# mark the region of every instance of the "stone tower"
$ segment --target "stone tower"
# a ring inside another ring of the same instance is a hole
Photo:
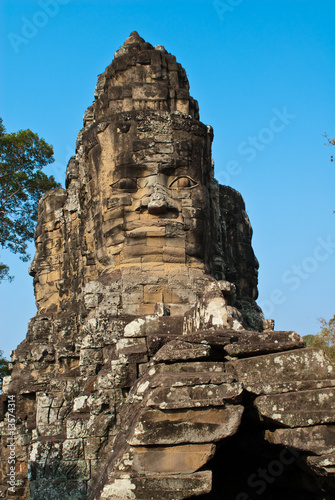
[[[166,303],[172,316],[184,314],[202,294],[205,285],[226,279],[236,291],[236,307],[244,316],[245,322],[262,330],[261,312],[253,300],[257,298],[257,263],[250,244],[252,231],[241,197],[232,189],[219,186],[213,177],[213,164],[211,156],[212,128],[199,122],[198,103],[189,95],[189,85],[185,71],[161,45],[154,48],[134,32],[116,53],[113,62],[98,79],[94,102],[84,114],[84,129],[78,134],[77,155],[70,160],[67,171],[66,190],[60,189],[46,195],[41,201],[39,221],[36,236],[36,255],[30,271],[34,278],[35,292],[39,313],[53,314],[77,308],[80,314],[108,300],[108,310],[114,316],[152,314],[156,303]]]
[[[322,498],[334,490],[332,472],[334,406],[332,400],[334,367],[321,351],[306,348],[295,332],[273,332],[273,322],[265,319],[256,302],[258,264],[251,246],[252,231],[241,195],[234,190],[215,181],[211,153],[213,130],[200,122],[198,104],[190,95],[186,72],[162,46],[153,47],[133,31],[99,79],[93,103],[84,114],[84,127],[78,135],[76,155],[68,163],[65,189],[60,188],[44,195],[40,201],[35,257],[29,271],[33,275],[38,314],[30,321],[27,336],[12,356],[13,372],[4,385],[2,400],[2,498],[26,499],[29,486],[31,500],[76,499],[135,499],[238,498],[252,498],[257,488],[248,481],[253,469],[277,461],[265,489],[266,498]],[[6,446],[13,400],[16,412],[15,445],[15,481],[13,487],[7,479],[11,449]],[[232,469],[230,460],[241,460],[240,470]],[[279,497],[272,486],[274,477],[278,486]]]

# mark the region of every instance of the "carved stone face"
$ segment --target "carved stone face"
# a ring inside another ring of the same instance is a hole
[[[138,130],[130,132],[125,146],[123,134],[114,133],[112,125],[105,138],[99,137],[101,148],[101,159],[99,175],[105,177],[105,182],[100,181],[100,185],[108,185],[103,194],[106,198],[105,211],[103,215],[103,231],[108,254],[114,256],[115,265],[123,265],[150,262],[155,262],[187,264],[196,259],[204,259],[204,230],[205,210],[208,206],[208,190],[206,183],[208,160],[205,168],[199,158],[204,157],[206,142],[204,137],[199,138],[197,143],[194,137],[187,133],[176,138],[172,132],[169,142],[158,142],[163,139],[167,141],[167,134],[163,137],[148,136],[145,141],[138,140]],[[114,140],[110,142],[110,134],[114,135]],[[113,152],[109,149],[113,143]],[[124,153],[133,150],[132,154]]]
[[[203,190],[200,179],[195,175],[187,175],[176,168],[169,176],[157,170],[149,172],[133,167],[130,178],[127,169],[120,168],[116,171],[111,186],[111,195],[108,202],[110,207],[121,205],[122,216],[123,222],[120,221],[120,232],[127,240],[128,245],[132,246],[135,237],[138,244],[143,243],[136,250],[138,256],[152,256],[159,260],[157,255],[162,255],[163,249],[170,244],[174,250],[179,249],[175,256],[179,255],[178,262],[186,262],[186,241],[191,242],[190,234],[195,238],[201,222]],[[114,236],[118,240],[118,235],[114,231]],[[126,252],[125,257],[130,253]]]
[[[173,314],[183,314],[204,292],[205,284],[213,280],[226,280],[236,285],[236,298],[249,304],[257,295],[257,262],[251,248],[251,230],[242,198],[233,189],[216,184],[211,160],[212,128],[200,122],[198,103],[190,96],[186,72],[171,54],[161,47],[154,48],[133,33],[117,53],[113,61],[98,78],[94,102],[84,114],[84,127],[77,137],[77,155],[70,160],[67,171],[66,190],[60,189],[44,197],[40,207],[36,238],[36,255],[30,271],[34,278],[36,300],[40,311],[56,311],[76,307],[83,295],[86,309],[101,306],[101,297],[105,294],[108,313],[116,316],[152,314],[157,301],[167,303]],[[106,285],[108,292],[101,290]]]

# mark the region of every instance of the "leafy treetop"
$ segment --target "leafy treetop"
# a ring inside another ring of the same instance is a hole
[[[10,373],[9,367],[9,363],[3,356],[3,352],[4,351],[0,350],[0,392],[2,388],[2,385],[3,377],[9,375]]]
[[[328,321],[322,318],[318,318],[321,324],[320,332],[315,335],[307,335],[303,337],[307,347],[315,347],[324,350],[330,359],[335,363],[335,315]]]
[[[46,191],[59,186],[53,176],[48,176],[42,172],[43,167],[53,162],[53,147],[30,130],[20,130],[16,133],[7,133],[0,117],[0,247],[19,254],[21,260],[26,261],[30,258],[27,252],[27,243],[33,239],[37,220],[38,204],[40,198]],[[0,281],[5,278],[10,279],[8,266],[0,261]]]

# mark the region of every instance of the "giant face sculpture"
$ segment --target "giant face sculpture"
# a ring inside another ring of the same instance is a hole
[[[103,228],[104,241],[108,255],[113,256],[115,266],[154,262],[188,264],[204,260],[204,222],[208,217],[208,187],[210,176],[210,159],[211,129],[199,124],[197,137],[188,131],[176,129],[177,123],[187,124],[187,120],[177,115],[171,119],[171,115],[167,113],[158,115],[148,111],[139,122],[139,113],[133,112],[128,123],[128,129],[120,126],[121,115],[116,123],[111,123],[98,137],[100,150],[99,157],[98,181],[104,201]],[[163,128],[164,133],[156,133],[158,127]],[[141,132],[144,127],[145,133]]]
[[[98,78],[94,103],[85,112],[83,129],[78,136],[76,157],[71,158],[67,171],[67,189],[45,197],[41,204],[36,239],[36,256],[31,269],[34,279],[37,304],[41,311],[57,311],[77,307],[79,290],[89,297],[85,307],[95,307],[107,292],[101,290],[102,285],[109,287],[115,314],[152,314],[156,302],[163,301],[176,305],[175,313],[181,314],[200,297],[207,281],[226,279],[237,285],[237,298],[249,300],[257,295],[257,263],[251,248],[251,228],[244,210],[244,203],[233,191],[214,182],[211,156],[212,128],[200,122],[197,102],[190,96],[186,72],[163,47],[153,47],[133,32],[112,62]]]

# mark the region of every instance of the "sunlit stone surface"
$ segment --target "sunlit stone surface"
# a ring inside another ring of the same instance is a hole
[[[36,236],[36,254],[29,271],[33,276],[38,313],[30,322],[26,338],[14,352],[12,376],[5,380],[1,408],[2,468],[0,498],[28,499],[35,500],[133,499],[154,500],[265,498],[272,499],[334,499],[335,368],[321,350],[305,348],[300,336],[293,332],[273,332],[273,322],[265,319],[256,302],[258,264],[251,246],[252,231],[240,193],[215,181],[211,149],[213,130],[199,121],[198,103],[190,96],[186,72],[162,46],[152,47],[134,31],[115,55],[114,60],[98,78],[94,103],[87,109],[77,143],[77,150],[67,166],[66,188],[46,193],[41,201]],[[15,397],[16,424],[15,487],[8,484],[10,449],[6,446],[10,437],[8,403]]]

